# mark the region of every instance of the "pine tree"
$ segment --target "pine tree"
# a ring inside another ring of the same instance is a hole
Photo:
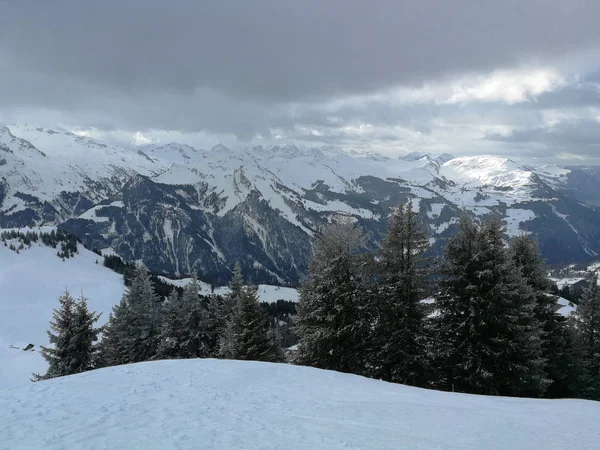
[[[87,298],[82,295],[75,305],[74,318],[74,329],[70,347],[73,354],[73,360],[71,366],[73,373],[78,373],[95,368],[97,353],[97,348],[96,344],[101,328],[94,327],[101,315],[89,310],[87,303]]]
[[[515,267],[520,269],[527,283],[533,290],[536,304],[534,314],[542,329],[541,341],[544,370],[550,382],[545,393],[546,397],[571,397],[577,394],[576,380],[577,375],[574,371],[576,364],[576,357],[572,338],[567,327],[567,319],[558,312],[560,308],[557,297],[550,294],[553,285],[548,275],[548,271],[541,258],[537,242],[529,236],[523,235],[513,238],[510,242],[510,255]]]
[[[243,295],[244,287],[244,281],[241,270],[241,267],[239,263],[236,263],[234,267],[232,279],[229,284],[229,292],[225,296],[223,300],[221,315],[226,319],[228,318],[237,302],[239,298]]]
[[[144,267],[140,265],[136,269],[131,285],[123,297],[120,303],[114,307],[108,323],[104,331],[102,349],[102,359],[105,365],[114,365],[145,361],[156,357],[161,329],[160,310],[160,301],[155,292],[154,287]]]
[[[440,313],[439,321],[448,387],[463,392],[493,395],[540,395],[548,384],[543,372],[543,361],[541,357],[540,326],[534,315],[535,295],[519,269],[515,268],[504,245],[501,220],[496,216],[479,228],[471,219],[464,215],[460,220],[459,233],[450,242],[446,250],[439,295],[436,303]]]
[[[61,307],[53,311],[53,320],[50,325],[52,331],[48,331],[49,340],[53,347],[41,347],[41,353],[48,363],[49,367],[45,375],[33,374],[33,380],[35,381],[79,373],[93,368],[93,360],[95,353],[94,343],[100,330],[94,327],[100,315],[89,311],[86,298],[82,295],[77,303],[66,289],[64,294],[58,298]]]
[[[162,359],[172,359],[181,357],[181,339],[180,334],[183,327],[182,322],[182,305],[181,298],[175,288],[162,305],[162,318],[163,318],[157,353],[157,358]]]
[[[598,277],[596,274],[591,281],[589,287],[584,291],[574,315],[578,343],[582,358],[584,373],[583,379],[584,387],[583,395],[587,398],[600,400],[600,287],[598,284]]]
[[[410,203],[399,206],[391,217],[388,232],[382,243],[378,265],[377,292],[375,302],[375,323],[373,330],[372,348],[374,376],[383,380],[413,385],[423,385],[426,378],[426,351],[425,312],[421,302],[425,297],[428,284],[428,275],[427,260],[424,255],[429,246],[428,238],[418,222],[417,216]]]
[[[208,354],[209,357],[220,357],[220,346],[221,338],[224,333],[225,327],[225,319],[223,316],[224,305],[223,307],[223,297],[212,294],[208,298],[207,305],[206,320],[207,324],[206,329],[206,339]]]
[[[230,359],[276,362],[283,361],[283,353],[274,338],[273,332],[269,327],[267,319],[260,305],[256,287],[246,286],[237,300],[227,321],[222,348],[222,357]]]
[[[181,323],[182,327],[181,334],[181,356],[185,358],[200,358],[209,356],[208,329],[208,313],[201,300],[198,294],[200,287],[196,275],[193,275],[191,281],[185,286],[181,302]]]
[[[41,346],[40,352],[49,365],[48,369],[45,375],[33,374],[33,380],[35,381],[68,375],[72,373],[71,370],[72,360],[71,343],[75,326],[75,301],[67,289],[58,299],[60,306],[53,311],[53,321],[50,322],[50,327],[52,331],[47,332],[49,341],[54,347],[47,347]]]
[[[301,288],[298,309],[297,332],[299,339],[296,360],[298,364],[350,373],[360,374],[365,372],[366,347],[369,330],[368,316],[364,293],[359,278],[361,258],[357,254],[357,250],[363,246],[363,236],[360,230],[348,223],[328,225],[317,243],[310,264],[308,278]]]

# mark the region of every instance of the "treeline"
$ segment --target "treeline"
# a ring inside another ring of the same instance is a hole
[[[364,252],[362,232],[352,224],[332,225],[325,229],[315,248],[307,281],[301,290],[297,330],[299,341],[295,363],[421,387],[476,394],[539,397],[579,397],[600,399],[600,292],[595,278],[581,298],[576,312],[570,319],[560,315],[557,297],[551,294],[552,285],[534,240],[527,236],[514,237],[506,246],[501,220],[497,217],[480,224],[465,214],[461,217],[457,234],[447,242],[443,256],[438,263],[426,258],[430,240],[409,204],[398,209],[391,218],[388,232],[377,252]]]
[[[181,293],[176,289],[172,289],[167,299],[163,300],[157,293],[150,276],[144,267],[136,266],[129,285],[119,304],[114,307],[106,325],[102,327],[95,327],[99,316],[88,311],[86,298],[74,301],[68,291],[59,298],[59,307],[55,310],[48,334],[53,348],[42,347],[42,354],[50,364],[46,375],[34,374],[33,381],[73,374],[97,368],[152,360],[186,358],[220,358],[280,362],[284,360],[280,344],[259,301],[256,288],[244,284],[239,265],[236,265],[229,293],[224,296],[213,295],[199,296],[200,285],[194,276]]]
[[[556,398],[569,397],[600,399],[600,290],[596,277],[582,295],[576,312],[567,318],[559,313],[560,305],[534,239],[520,235],[505,243],[502,221],[497,217],[480,224],[466,214],[460,218],[457,235],[448,240],[441,261],[428,259],[429,239],[410,203],[398,208],[390,219],[388,231],[377,252],[365,251],[365,239],[359,227],[348,222],[326,226],[315,245],[308,276],[302,287],[294,331],[298,338],[297,350],[291,353],[290,362],[427,388],[475,394]],[[43,349],[51,367],[42,378],[64,375],[93,368],[158,359],[210,357],[277,362],[284,361],[281,341],[296,342],[290,327],[278,327],[280,322],[289,323],[295,306],[284,302],[269,306],[271,320],[258,302],[256,289],[245,285],[238,265],[227,296],[198,296],[199,286],[195,278],[180,292],[172,289],[166,300],[161,299],[144,267],[135,267],[127,291],[103,328],[95,328],[96,314],[76,313],[79,303],[62,299],[49,332],[54,349]]]
[[[77,246],[77,238],[69,232],[60,229],[56,229],[49,232],[19,231],[21,230],[8,230],[0,232],[0,239],[3,243],[3,245],[8,247],[12,250],[18,252],[27,246],[29,247],[34,243],[41,241],[44,245],[54,248],[58,248],[57,256],[64,259],[71,257],[78,253]],[[18,245],[13,242],[8,241],[16,241]]]

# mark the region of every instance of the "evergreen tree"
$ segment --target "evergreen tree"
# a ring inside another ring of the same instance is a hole
[[[182,324],[181,337],[181,356],[185,358],[200,358],[209,356],[208,329],[208,313],[201,300],[198,294],[200,287],[196,275],[194,274],[191,281],[186,285],[182,296],[181,305],[181,320]]]
[[[584,291],[574,315],[578,343],[581,354],[584,372],[583,380],[584,386],[583,395],[587,398],[600,400],[600,287],[598,284],[598,276],[596,275],[592,280],[589,287]]]
[[[425,312],[421,302],[425,297],[428,284],[428,275],[427,260],[424,255],[430,245],[428,239],[419,222],[410,202],[408,204],[399,206],[391,217],[388,232],[383,240],[378,264],[377,295],[375,302],[375,323],[373,330],[372,348],[374,376],[383,380],[413,385],[423,385],[426,378],[426,359],[427,346],[425,328]]]
[[[98,336],[102,329],[94,326],[102,315],[89,310],[87,303],[87,298],[82,295],[75,305],[74,316],[74,329],[70,347],[73,354],[73,359],[71,367],[74,374],[95,368],[97,353],[97,345],[95,344],[98,340]]]
[[[171,293],[162,306],[162,318],[163,318],[157,353],[157,358],[162,359],[172,359],[181,357],[181,332],[183,327],[182,322],[182,301],[176,289],[173,289]]]
[[[360,276],[362,259],[357,254],[357,250],[363,246],[363,234],[350,223],[328,225],[317,243],[310,262],[308,278],[301,288],[298,309],[297,332],[299,339],[296,360],[298,364],[350,373],[360,374],[365,372],[365,363],[370,326],[364,292],[361,288]]]
[[[71,344],[75,325],[75,301],[67,289],[65,293],[58,298],[59,304],[59,308],[53,310],[53,319],[50,323],[51,331],[47,332],[49,341],[54,347],[47,347],[41,346],[40,352],[49,365],[48,369],[45,375],[33,374],[33,380],[35,381],[68,375],[72,373],[72,357]]]
[[[136,268],[134,276],[130,286],[119,304],[114,307],[108,323],[104,330],[102,350],[102,359],[105,365],[114,365],[145,361],[156,357],[161,329],[161,319],[160,302],[145,268],[141,265]]]
[[[86,298],[82,295],[77,303],[66,289],[64,294],[58,298],[60,307],[53,311],[53,321],[49,322],[52,331],[48,331],[49,340],[53,347],[41,347],[41,353],[48,363],[49,367],[45,375],[33,374],[33,380],[35,381],[79,373],[93,368],[93,360],[95,352],[94,343],[100,330],[94,327],[100,315],[89,311]]]
[[[529,236],[523,235],[513,238],[510,242],[510,254],[515,267],[521,270],[523,276],[533,291],[535,299],[535,305],[534,314],[542,329],[541,342],[545,371],[550,383],[546,391],[545,396],[554,398],[559,397],[571,397],[577,394],[576,381],[577,375],[574,371],[576,366],[576,357],[572,338],[567,327],[567,319],[558,312],[560,308],[557,297],[550,294],[553,284],[548,275],[548,271],[543,262],[536,241]]]
[[[241,267],[239,263],[236,263],[234,267],[232,280],[230,282],[228,286],[229,288],[229,292],[225,296],[222,303],[222,307],[223,309],[221,313],[224,319],[228,318],[237,302],[242,297],[244,290],[244,281],[241,270]]]
[[[211,294],[208,298],[206,307],[207,311],[206,324],[206,339],[208,355],[210,357],[220,357],[220,346],[221,338],[224,333],[225,327],[225,319],[223,315],[224,308],[223,303],[223,297],[217,295]]]
[[[451,240],[446,250],[437,302],[441,335],[448,387],[459,391],[492,395],[540,395],[546,388],[547,380],[544,376],[539,322],[535,318],[534,310],[536,305],[534,293],[519,269],[515,268],[504,245],[502,224],[497,216],[479,228],[467,215],[462,216],[457,236]]]
[[[256,287],[246,286],[237,300],[227,321],[222,347],[222,357],[230,359],[276,362],[283,361],[283,353],[274,338],[272,331],[269,327],[267,319],[260,306]]]

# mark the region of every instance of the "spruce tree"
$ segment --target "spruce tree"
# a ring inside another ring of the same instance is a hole
[[[298,364],[350,373],[363,374],[366,369],[367,348],[370,329],[364,292],[359,278],[361,258],[356,253],[365,243],[361,230],[348,223],[328,225],[317,242],[310,262],[308,278],[302,286],[299,300],[297,325],[296,330],[299,338],[297,354],[295,360]]]
[[[45,375],[33,374],[33,380],[35,381],[79,373],[93,368],[95,349],[94,343],[100,330],[94,326],[100,316],[94,312],[90,312],[87,306],[87,299],[83,296],[76,302],[67,289],[64,294],[58,298],[60,307],[54,310],[53,319],[50,323],[51,331],[48,331],[49,340],[53,347],[41,347],[41,353],[49,365]]]
[[[374,303],[375,313],[371,353],[373,357],[372,366],[374,370],[373,376],[384,380],[413,385],[423,385],[426,379],[427,351],[425,325],[425,311],[421,302],[426,296],[429,272],[427,265],[428,261],[424,256],[429,246],[428,239],[410,203],[398,207],[391,217],[387,234],[383,240],[379,254],[376,296]]]
[[[182,327],[180,335],[181,341],[181,356],[185,358],[199,358],[209,356],[208,329],[209,325],[208,320],[208,313],[202,302],[198,294],[200,287],[195,273],[190,282],[185,286],[181,301],[181,323]]]
[[[600,287],[598,284],[598,277],[596,274],[591,281],[589,287],[585,289],[574,315],[577,336],[577,340],[581,354],[584,372],[583,381],[583,393],[584,397],[596,400],[600,400]]]
[[[221,315],[226,319],[228,318],[237,302],[242,295],[244,290],[244,281],[241,270],[241,267],[239,263],[236,263],[234,267],[233,274],[232,278],[228,286],[229,287],[229,291],[224,297],[222,304],[222,310]]]
[[[440,284],[440,291],[436,303],[440,314],[438,320],[440,327],[447,387],[463,392],[493,395],[541,395],[547,384],[543,369],[540,326],[533,313],[536,305],[534,293],[519,269],[515,268],[504,245],[502,224],[497,215],[480,228],[464,214],[460,221],[459,232],[447,246]]]
[[[99,319],[101,314],[90,311],[87,304],[87,298],[82,294],[75,306],[74,315],[74,329],[70,347],[73,354],[73,360],[71,366],[73,373],[77,373],[89,370],[95,368],[97,355],[97,345],[95,344],[98,340],[98,336],[102,329],[95,326]]]
[[[153,359],[157,354],[161,325],[161,319],[160,302],[146,269],[140,265],[136,269],[130,286],[119,304],[114,307],[108,323],[104,330],[102,350],[102,359],[106,365],[114,365],[138,362]]]
[[[47,362],[49,366],[45,375],[33,374],[33,380],[36,381],[68,375],[72,373],[72,355],[71,346],[73,334],[75,326],[75,301],[67,289],[65,293],[58,298],[59,304],[59,308],[53,310],[53,319],[50,323],[51,330],[47,332],[49,341],[54,347],[47,347],[41,346],[40,352]]]
[[[206,339],[208,354],[209,357],[220,357],[220,346],[221,338],[224,333],[225,327],[225,319],[223,315],[224,308],[223,303],[223,297],[213,294],[208,296],[206,308],[207,308],[206,314],[207,314],[206,320],[207,324],[206,329]]]
[[[559,313],[558,298],[550,293],[553,285],[548,275],[548,271],[543,262],[536,241],[528,236],[522,235],[511,239],[510,244],[510,255],[515,267],[521,270],[523,276],[533,291],[535,299],[534,314],[542,329],[541,339],[542,355],[544,362],[544,370],[550,382],[545,393],[546,397],[571,397],[578,394],[575,381],[577,375],[574,371],[576,357],[572,339],[567,328],[567,319]]]
[[[181,357],[181,332],[183,327],[182,322],[182,302],[177,290],[174,288],[168,298],[163,302],[162,309],[162,324],[157,353],[157,358],[162,359],[172,359]]]
[[[246,286],[238,297],[231,313],[227,320],[222,348],[222,357],[229,359],[275,362],[283,361],[283,354],[275,339],[272,331],[269,327],[267,319],[260,305],[256,287]]]

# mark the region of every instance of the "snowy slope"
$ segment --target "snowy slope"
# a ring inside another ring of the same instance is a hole
[[[52,310],[58,305],[57,298],[68,288],[73,296],[77,297],[83,292],[89,300],[89,308],[102,313],[100,323],[105,323],[113,305],[119,302],[125,289],[122,276],[103,266],[103,258],[79,246],[79,253],[63,261],[55,255],[57,250],[34,242],[30,248],[26,248],[17,253],[0,244],[0,389],[27,384],[32,372],[45,371],[46,363],[37,351],[40,345],[48,345],[47,328],[52,316]],[[17,341],[35,345],[35,351],[27,352],[11,348]]]
[[[257,287],[260,302],[273,303],[282,300],[297,302],[299,297],[299,293],[297,289],[270,285],[259,284]],[[190,278],[186,278],[175,280],[162,276],[158,276],[161,280],[176,286],[183,287],[192,280]],[[198,292],[202,295],[208,295],[212,293],[211,286],[203,282],[199,283],[201,290]],[[215,288],[214,293],[218,295],[225,295],[229,292],[229,288],[225,286]]]
[[[362,449],[545,449],[597,449],[600,441],[600,403],[580,400],[533,400],[456,394],[418,389],[335,372],[282,364],[216,360],[181,360],[143,363],[104,369],[0,392],[0,448],[4,450],[31,448],[51,450],[115,449],[142,450],[182,449]]]

